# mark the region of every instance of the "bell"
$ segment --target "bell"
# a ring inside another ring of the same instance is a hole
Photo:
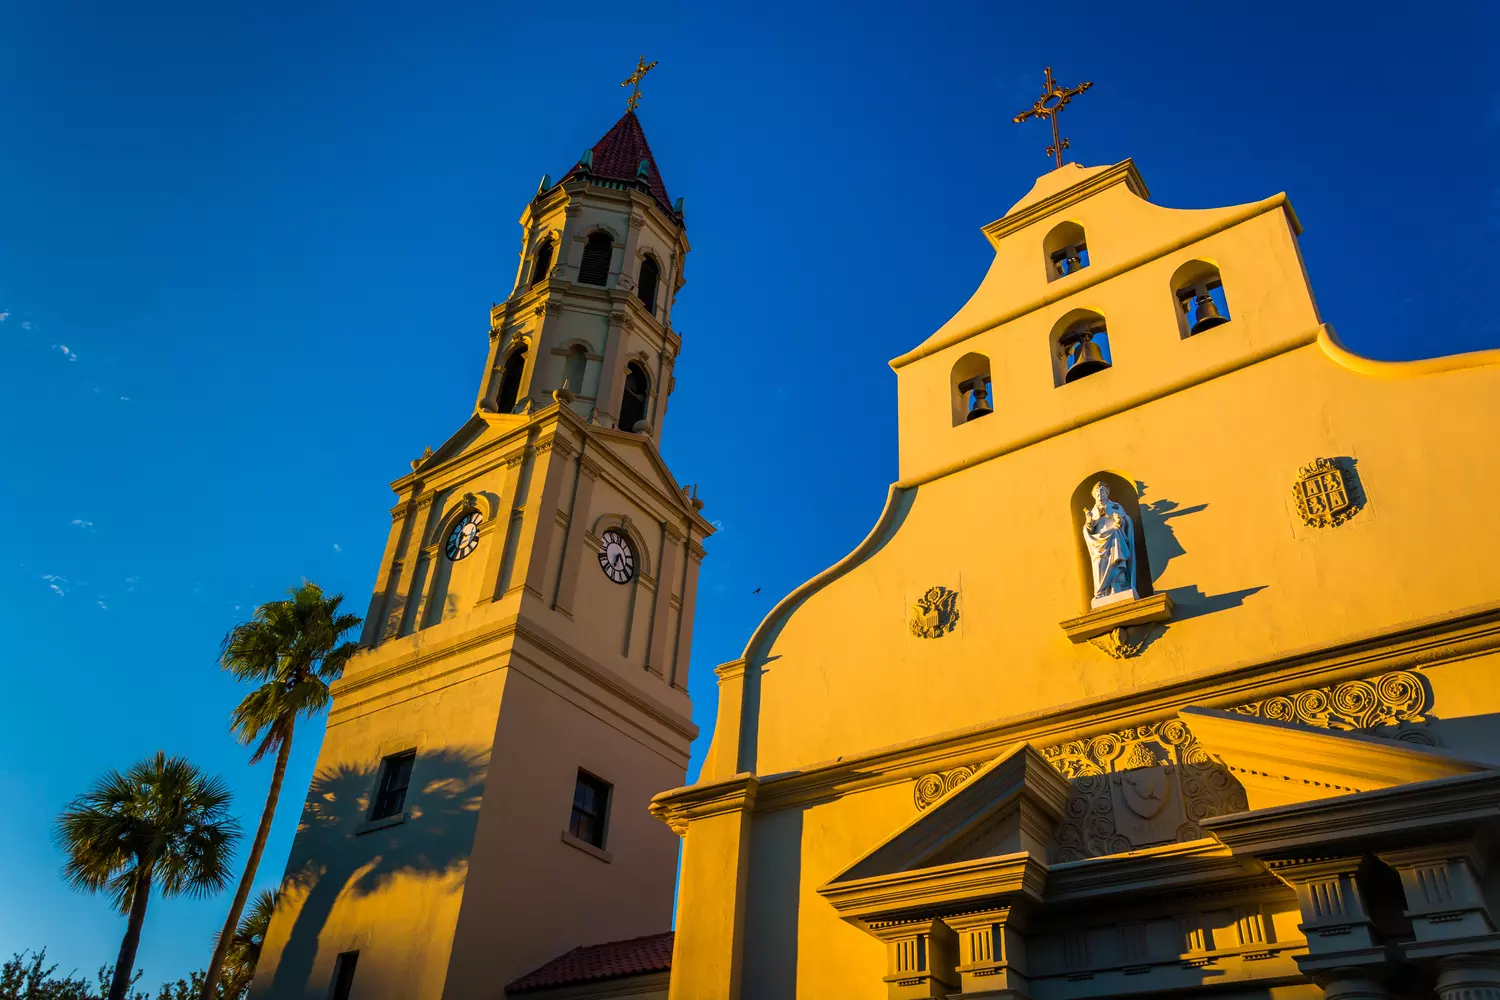
[[[987,391],[981,386],[976,386],[971,392],[971,401],[966,421],[971,421],[980,417],[991,414],[993,410],[987,399]]]
[[[1101,348],[1089,338],[1075,343],[1070,352],[1071,360],[1063,380],[1065,384],[1086,376],[1111,368],[1110,363],[1104,359]]]
[[[1196,318],[1190,330],[1190,334],[1197,334],[1228,322],[1228,319],[1220,314],[1211,295],[1206,294],[1196,296]]]

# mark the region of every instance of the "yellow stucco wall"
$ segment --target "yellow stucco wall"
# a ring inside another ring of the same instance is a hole
[[[975,296],[927,342],[892,362],[898,381],[901,477],[872,533],[850,556],[787,596],[752,635],[742,659],[721,667],[719,718],[699,789],[760,777],[758,795],[743,806],[747,838],[725,814],[697,820],[694,789],[659,796],[657,808],[686,827],[686,844],[714,862],[683,867],[678,927],[695,929],[693,949],[677,949],[673,997],[886,997],[886,946],[839,916],[818,889],[919,814],[912,794],[919,775],[982,760],[1005,741],[1036,739],[1039,746],[1159,721],[1195,700],[1220,707],[1393,669],[1416,670],[1426,702],[1417,724],[1447,752],[1500,763],[1492,722],[1500,708],[1492,624],[1468,636],[1465,609],[1490,622],[1500,591],[1500,566],[1475,536],[1500,474],[1477,445],[1500,433],[1500,352],[1406,364],[1374,363],[1347,353],[1318,313],[1295,240],[1301,229],[1284,196],[1226,209],[1179,211],[1152,206],[1130,162],[1107,168],[1066,167],[1048,175],[1002,219],[986,228],[996,259]],[[1106,472],[1137,486],[1151,589],[1176,605],[1138,656],[1114,657],[1089,642],[1072,642],[1060,624],[1090,611],[1075,497]],[[1302,522],[1291,495],[1300,467],[1327,458],[1345,467],[1362,506],[1345,524],[1318,528]],[[1295,976],[1298,912],[1289,890],[1265,889],[1222,905],[1254,908],[1282,951],[1265,966],[1234,967],[1229,976]],[[1054,337],[1082,309],[1106,318],[1112,368],[1064,385]],[[1178,309],[1173,280],[1196,261],[1218,268],[1231,322],[1191,337]],[[1209,901],[1140,911],[1133,916],[1165,942],[1190,925],[1207,948],[1229,939],[1237,911]],[[1032,972],[1050,977],[1046,995],[1087,996],[1088,985],[1068,986],[1060,917],[1035,931]],[[959,624],[941,638],[919,638],[910,628],[915,601],[933,585],[958,591]],[[1087,232],[1089,266],[1049,281],[1044,241],[1064,221]],[[954,383],[986,367],[992,378],[994,414],[961,423]],[[1103,913],[1067,925],[1108,962],[1120,914]],[[742,946],[745,968],[735,987],[708,974],[715,953]],[[1244,995],[1316,996],[1314,986],[1255,987]],[[739,899],[744,919],[715,938],[727,908]]]

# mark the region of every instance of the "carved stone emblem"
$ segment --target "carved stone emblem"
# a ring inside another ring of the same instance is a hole
[[[910,630],[913,635],[924,638],[938,638],[952,631],[959,621],[958,592],[941,586],[932,586],[922,595],[913,606]]]
[[[1310,527],[1331,527],[1344,523],[1360,509],[1344,469],[1334,459],[1318,458],[1300,469],[1293,487],[1293,497],[1299,517]]]

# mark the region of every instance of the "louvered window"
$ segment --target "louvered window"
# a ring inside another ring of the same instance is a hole
[[[553,243],[549,240],[542,244],[536,253],[532,271],[530,284],[534,285],[547,278],[552,266],[554,252]]]
[[[582,257],[578,279],[580,283],[600,286],[604,286],[607,282],[613,249],[613,241],[608,233],[596,232],[588,237]]]
[[[655,314],[655,302],[659,280],[659,268],[654,258],[647,256],[642,261],[637,289],[637,294],[647,311]]]

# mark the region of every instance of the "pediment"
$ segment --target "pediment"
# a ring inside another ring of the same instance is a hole
[[[1040,898],[1045,878],[1047,844],[1062,817],[1071,787],[1033,746],[1023,743],[1012,747],[840,872],[818,891],[847,919],[866,920],[879,916],[993,900],[1018,893]]]
[[[1438,748],[1356,732],[1324,729],[1219,710],[1192,707],[1181,710],[1179,716],[1206,750],[1224,762],[1245,789],[1251,810],[1304,802],[1493,769],[1489,765],[1455,756]]]

